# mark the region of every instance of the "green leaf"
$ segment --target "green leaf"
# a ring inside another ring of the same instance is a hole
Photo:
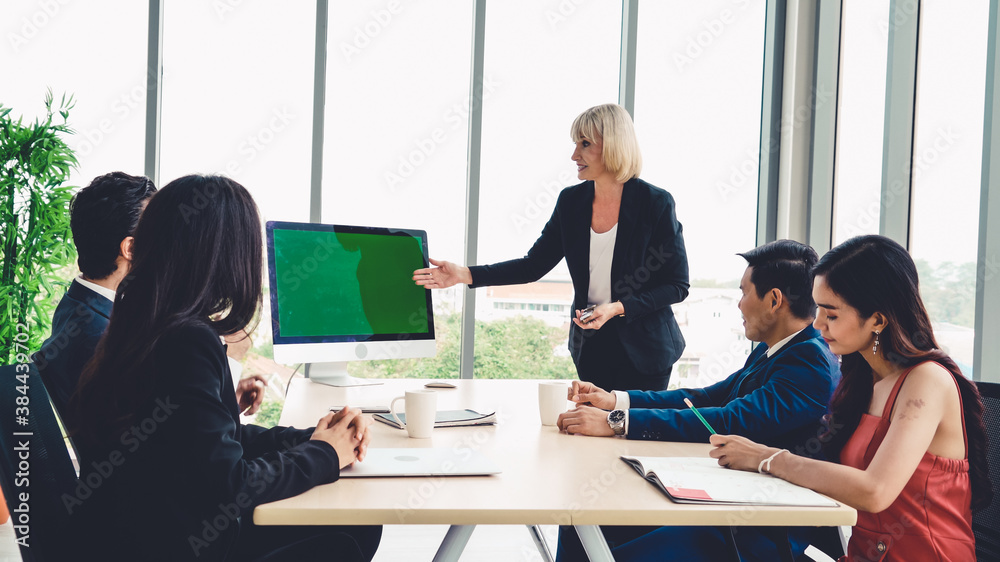
[[[9,334],[18,321],[26,321],[32,328],[31,344],[35,347],[47,336],[57,294],[61,295],[65,276],[76,257],[69,230],[68,207],[74,188],[64,184],[72,168],[79,164],[75,154],[62,137],[72,131],[65,122],[74,104],[73,96],[64,94],[57,109],[64,123],[53,123],[55,97],[49,88],[45,97],[47,116],[26,125],[22,117],[12,118],[12,109],[0,105],[0,230],[0,312],[4,321],[0,323],[0,334]],[[0,336],[0,364],[10,363],[10,344]]]

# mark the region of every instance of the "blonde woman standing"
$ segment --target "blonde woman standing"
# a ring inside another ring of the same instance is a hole
[[[414,271],[414,282],[430,289],[446,288],[461,282],[473,287],[530,283],[539,280],[565,257],[575,291],[569,346],[580,379],[608,390],[662,390],[667,387],[673,363],[680,357],[685,345],[670,306],[686,299],[689,286],[688,267],[681,226],[676,217],[674,200],[669,193],[638,178],[642,160],[631,117],[620,105],[606,104],[586,109],[571,125],[571,138],[576,145],[572,155],[581,183],[564,189],[541,235],[524,257],[490,265],[464,267],[445,261],[430,260],[434,267]],[[583,312],[590,306],[594,307],[590,314]]]

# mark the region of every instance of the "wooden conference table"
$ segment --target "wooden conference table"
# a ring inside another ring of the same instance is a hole
[[[376,421],[373,425],[371,448],[436,447],[476,449],[500,465],[503,474],[477,477],[431,477],[346,479],[314,488],[300,495],[256,507],[253,520],[259,525],[340,525],[447,524],[452,526],[434,560],[457,560],[476,524],[575,525],[591,560],[613,560],[598,525],[834,526],[855,524],[856,510],[845,506],[831,508],[747,507],[688,505],[674,503],[618,458],[622,455],[651,456],[708,456],[709,444],[643,441],[562,434],[554,427],[541,425],[538,410],[538,380],[452,380],[456,389],[438,389],[438,410],[473,408],[482,412],[497,411],[498,425],[435,429],[431,439],[409,439],[406,432]],[[333,406],[388,406],[391,399],[410,389],[423,388],[424,379],[387,379],[384,385],[338,388],[295,379],[286,397],[280,425],[309,428]]]

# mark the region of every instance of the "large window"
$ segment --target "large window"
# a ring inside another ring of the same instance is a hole
[[[703,386],[729,375],[743,364],[750,349],[744,335],[737,303],[740,297],[738,285],[747,263],[735,254],[755,247],[765,14],[765,1],[734,2],[719,0],[709,2],[692,0],[683,2],[643,3],[639,15],[635,119],[644,157],[643,179],[672,193],[676,201],[678,218],[683,225],[692,283],[687,300],[673,307],[687,342],[685,353],[674,370],[670,386]]]
[[[543,4],[533,0],[490,2],[486,15],[486,37],[481,195],[478,262],[484,264],[523,256],[535,241],[552,212],[561,189],[579,183],[571,156],[574,146],[568,133],[574,117],[591,106],[617,101],[622,7],[619,2]],[[516,287],[491,287],[480,290],[477,298],[476,377],[575,377],[575,369],[566,350],[573,292],[565,262],[561,263],[539,283]]]
[[[978,233],[978,216],[981,176],[988,10],[987,2],[950,2],[930,0],[921,3],[920,32],[912,171],[913,193],[911,208],[910,250],[918,265],[922,297],[931,316],[937,341],[959,364],[968,376],[972,376]]]
[[[236,180],[252,193],[265,220],[308,221],[309,201],[315,9],[306,3],[274,4],[245,3],[232,7],[222,3],[167,2],[164,8],[161,184],[191,173],[222,173]]]
[[[838,105],[835,174],[835,192],[833,244],[838,244],[851,237],[863,234],[876,234],[879,230],[888,35],[889,0],[844,0],[842,8],[840,70]]]
[[[163,59],[160,187],[181,176],[196,173],[227,175],[246,187],[256,202],[263,220],[308,221],[309,206],[315,7],[306,3],[278,4],[166,2],[164,6],[162,55]],[[264,424],[276,423],[285,384],[294,369],[271,361],[270,311],[266,303],[253,338],[255,346],[244,360],[244,374],[264,374],[273,377],[269,395],[277,401],[267,402],[256,420]]]
[[[326,122],[325,126],[322,219],[325,223],[427,229],[429,250],[433,258],[461,262],[465,245],[465,204],[470,90],[472,3],[461,0],[416,3],[372,1],[331,4],[328,48]],[[355,362],[350,369],[359,376],[392,376],[457,377],[460,336],[461,286],[433,293],[438,354],[434,359],[409,362]]]
[[[487,1],[483,97],[470,101],[473,3],[463,0],[417,3],[368,0],[330,5],[321,218],[322,222],[426,229],[433,258],[465,261],[469,104],[483,108],[477,263],[491,263],[524,255],[549,218],[560,190],[577,182],[568,132],[572,119],[587,107],[619,99],[622,11],[621,2]],[[735,254],[755,246],[759,137],[766,0],[681,0],[641,3],[637,33],[635,121],[645,163],[642,178],[673,193],[687,242],[692,282],[691,296],[675,308],[688,344],[672,383],[698,386],[727,375],[741,363],[748,348],[739,321],[736,284],[746,264]],[[164,3],[160,185],[187,173],[224,173],[243,183],[254,195],[265,219],[303,221],[309,218],[313,116],[315,4]],[[987,15],[987,3],[926,0],[921,6],[910,247],[922,273],[922,289],[941,343],[964,365],[971,365],[977,223],[968,219],[978,207]],[[46,87],[76,97],[68,121],[76,132],[67,139],[81,162],[71,181],[79,186],[110,170],[144,173],[148,3],[110,0],[99,4],[12,2],[0,4],[0,21],[8,22],[0,62],[13,78],[0,82],[0,102],[30,120],[41,114]],[[833,243],[879,230],[889,0],[844,0],[841,19]],[[492,287],[477,292],[476,376],[574,376],[566,345],[573,292],[564,262],[538,283],[520,287]],[[441,349],[427,369],[359,363],[362,376],[457,376],[463,287],[433,293]],[[266,328],[258,330],[259,351],[267,356]]]
[[[64,94],[75,98],[75,107],[69,111],[68,125],[77,132],[65,140],[75,152],[80,165],[70,178],[71,185],[84,186],[97,176],[116,170],[139,175],[143,174],[143,143],[146,90],[146,58],[147,2],[116,0],[97,4],[49,2],[5,2],[0,5],[0,21],[4,22],[4,40],[0,48],[0,64],[6,75],[0,83],[0,102],[28,122],[44,115],[43,101],[48,87],[56,97],[55,107]]]

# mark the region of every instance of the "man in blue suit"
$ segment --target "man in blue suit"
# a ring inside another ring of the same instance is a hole
[[[683,401],[688,398],[718,433],[742,435],[762,443],[810,456],[820,455],[823,417],[840,376],[838,362],[812,324],[816,306],[811,296],[812,270],[818,259],[812,247],[789,240],[779,240],[740,255],[749,262],[740,284],[742,297],[738,304],[743,316],[746,339],[761,343],[750,354],[743,368],[720,382],[705,388],[654,392],[624,391],[608,392],[589,383],[574,382],[570,398],[579,406],[559,417],[558,426],[566,433],[648,440],[708,442],[709,431]],[[602,527],[616,560],[660,559],[665,552],[679,559],[717,560],[732,556],[731,548],[737,547],[743,560],[781,560],[781,552],[790,549],[792,557],[799,558],[810,543],[829,549],[837,548],[833,529],[809,528],[787,528],[788,541],[772,529],[753,527],[713,528]],[[560,530],[559,561],[586,559],[572,527]]]

